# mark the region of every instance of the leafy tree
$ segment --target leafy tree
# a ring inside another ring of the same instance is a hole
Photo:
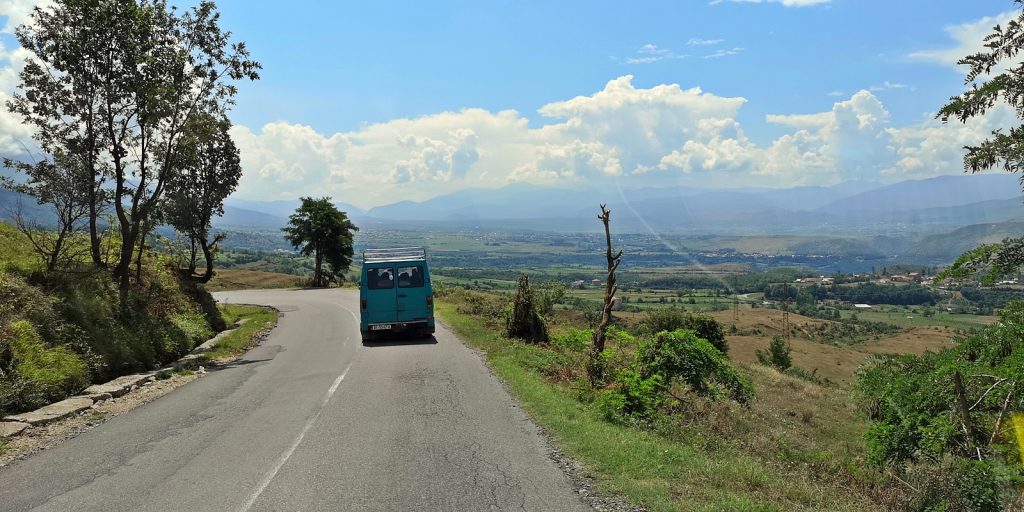
[[[350,265],[353,252],[353,234],[359,229],[352,224],[345,213],[336,208],[329,197],[314,199],[310,197],[303,197],[301,206],[289,218],[289,225],[283,229],[286,240],[306,256],[313,255],[315,260],[313,286],[327,286],[329,278],[334,279],[343,275]],[[331,269],[328,273],[324,271],[325,260]]]
[[[114,270],[122,308],[127,307],[127,296],[131,282],[130,268],[135,251],[144,245],[146,233],[156,225],[166,190],[181,170],[182,151],[188,144],[188,128],[197,116],[210,115],[219,118],[232,106],[236,88],[229,81],[258,79],[259,64],[251,59],[244,43],[230,43],[230,35],[219,28],[219,14],[212,2],[204,1],[181,15],[164,0],[59,0],[49,7],[35,9],[32,24],[17,28],[19,43],[35,55],[20,74],[22,94],[16,95],[8,107],[38,129],[36,137],[45,151],[78,155],[91,170],[95,187],[109,176],[120,244]]]
[[[22,122],[35,128],[33,136],[42,151],[61,160],[60,170],[75,172],[76,194],[82,195],[87,209],[91,259],[96,267],[103,266],[100,245],[99,217],[109,203],[110,195],[102,186],[111,177],[108,163],[102,156],[102,149],[106,142],[99,115],[104,99],[101,86],[102,76],[100,55],[110,49],[111,34],[117,29],[108,6],[96,1],[64,0],[47,9],[35,8],[31,26],[21,26],[15,31],[20,46],[34,53],[20,74],[19,90],[7,104],[7,109],[21,117]],[[59,192],[54,189],[60,184],[53,179],[52,170],[39,165],[7,162],[9,166],[25,173],[33,184],[29,190],[20,190],[48,203]]]
[[[196,268],[196,252],[197,244],[202,251],[206,265],[205,273],[198,279],[202,282],[208,282],[213,276],[214,252],[218,243],[224,239],[225,234],[218,234],[211,239],[210,234],[212,216],[223,214],[223,201],[235,190],[242,174],[239,153],[228,132],[232,123],[225,117],[217,118],[211,115],[199,115],[192,120],[187,128],[179,158],[180,172],[175,174],[168,184],[166,208],[168,222],[190,238],[191,247],[188,276],[194,275]]]

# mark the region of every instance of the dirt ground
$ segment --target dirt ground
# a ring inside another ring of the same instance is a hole
[[[951,346],[952,331],[936,327],[917,327],[907,329],[899,333],[845,347],[828,345],[795,335],[790,341],[793,363],[809,372],[817,369],[817,374],[846,387],[854,383],[856,369],[873,354],[895,354],[906,353],[919,354]],[[747,334],[726,336],[730,347],[729,358],[735,361],[748,364],[757,364],[755,350],[767,350],[770,338],[782,333],[782,311],[767,309],[740,309],[739,320],[735,319],[733,310],[711,314],[729,330],[734,323],[738,330]],[[799,330],[799,326],[810,326],[827,322],[790,313],[790,323]],[[748,334],[754,329],[759,329],[762,334]]]

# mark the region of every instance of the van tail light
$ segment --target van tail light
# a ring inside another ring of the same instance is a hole
[[[429,307],[433,307],[433,297],[431,296],[427,296],[426,301],[426,305]]]
[[[365,299],[363,299],[360,301],[361,305],[361,309],[363,310],[367,310],[367,300]]]

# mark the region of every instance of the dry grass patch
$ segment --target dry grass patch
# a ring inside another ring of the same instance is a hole
[[[309,278],[288,274],[248,270],[228,269],[218,269],[214,277],[205,287],[212,292],[228,290],[287,288],[297,288],[307,284]]]

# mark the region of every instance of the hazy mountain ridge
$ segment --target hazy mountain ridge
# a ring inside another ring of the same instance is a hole
[[[363,229],[468,230],[574,232],[596,232],[602,228],[595,217],[601,195],[612,211],[615,232],[690,237],[712,237],[721,248],[728,248],[729,237],[747,237],[748,242],[773,236],[789,237],[788,252],[808,254],[841,254],[870,257],[883,255],[923,263],[946,263],[971,247],[1024,233],[1024,200],[1016,176],[1004,174],[948,176],[883,185],[868,182],[784,189],[753,188],[717,190],[686,187],[667,189],[646,188],[597,191],[585,189],[547,188],[518,183],[498,189],[469,189],[420,202],[406,201],[364,210],[345,203],[335,203]],[[267,202],[228,199],[222,216],[214,219],[214,227],[239,232],[277,233],[300,203],[299,199]],[[10,219],[18,207],[26,217],[44,225],[53,223],[53,214],[47,207],[36,204],[33,198],[0,189],[0,218]]]

